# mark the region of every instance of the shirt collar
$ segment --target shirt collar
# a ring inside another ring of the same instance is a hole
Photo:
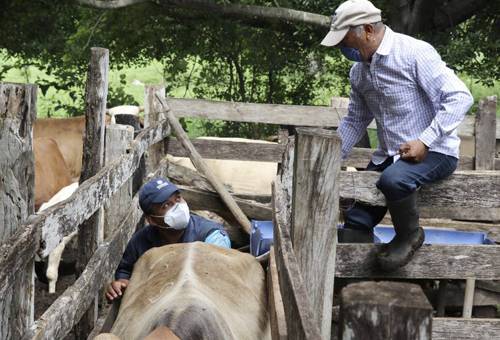
[[[384,36],[376,52],[377,54],[382,55],[388,55],[390,52],[392,48],[394,37],[394,32],[387,26],[385,26],[385,29]]]

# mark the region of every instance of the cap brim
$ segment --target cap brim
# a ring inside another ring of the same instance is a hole
[[[176,185],[170,184],[167,187],[154,197],[155,198],[151,200],[151,203],[156,203],[154,204],[162,203],[168,200],[175,192],[179,191],[179,190]]]
[[[349,29],[349,27],[346,28],[338,30],[330,31],[329,32],[321,42],[321,45],[330,47],[338,45],[344,38],[347,33]]]

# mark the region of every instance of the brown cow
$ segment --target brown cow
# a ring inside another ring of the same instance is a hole
[[[117,318],[110,332],[122,339],[142,339],[154,332],[160,333],[164,325],[181,339],[235,339],[239,340],[252,339],[270,339],[270,331],[267,310],[265,272],[253,256],[231,249],[225,249],[202,242],[169,245],[149,250],[135,264],[132,276],[123,298]]]
[[[60,189],[69,185],[72,183],[70,172],[55,140],[51,138],[34,138],[33,144],[35,167],[35,210],[38,210],[43,203],[49,201],[51,197],[55,195]]]
[[[78,181],[81,171],[83,147],[83,135],[85,128],[85,116],[80,116],[78,117],[53,119],[49,118],[43,119],[39,119],[35,121],[33,130],[34,138],[51,138],[56,142],[69,170],[70,175],[73,181]]]

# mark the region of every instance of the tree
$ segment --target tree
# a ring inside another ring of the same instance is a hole
[[[111,66],[117,68],[148,63],[152,59],[159,60],[164,66],[165,83],[169,92],[173,84],[183,84],[198,97],[224,100],[300,104],[318,104],[325,89],[335,95],[346,95],[348,90],[347,78],[349,63],[335,50],[322,47],[318,44],[329,28],[329,16],[341,1],[309,0],[240,1],[174,0],[116,0],[112,1],[86,0],[63,0],[58,2],[15,0],[2,4],[0,27],[3,32],[13,32],[0,36],[0,45],[25,63],[37,64],[55,77],[54,81],[40,84],[42,90],[51,87],[67,89],[75,97],[71,112],[81,112],[83,86],[90,45],[110,48]],[[447,0],[412,0],[400,1],[374,0],[375,4],[388,16],[386,22],[404,32],[411,32],[433,43],[451,66],[459,71],[469,73],[489,84],[498,78],[498,2]],[[270,132],[249,124],[214,124],[208,127],[220,133],[257,137]],[[111,90],[110,99],[122,102],[126,99],[119,88]],[[448,21],[442,19],[441,13],[446,13]]]

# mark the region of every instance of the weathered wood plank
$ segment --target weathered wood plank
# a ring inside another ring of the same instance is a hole
[[[277,268],[275,260],[274,247],[271,247],[267,276],[268,298],[268,308],[270,317],[271,331],[271,336],[272,340],[284,340],[288,339],[285,314],[281,295]]]
[[[492,97],[487,97],[480,100],[478,110],[476,114],[475,131],[475,170],[495,170],[496,141],[495,137],[496,127],[496,96],[490,96]]]
[[[283,191],[278,180],[273,185],[274,238],[275,256],[279,279],[281,293],[285,312],[288,338],[291,339],[321,339],[320,330],[316,320],[316,315],[313,311],[300,270],[298,262],[293,249],[289,232],[283,222],[288,218],[282,214],[286,211]]]
[[[63,237],[68,235],[75,231],[78,225],[88,218],[130,178],[139,165],[141,157],[149,146],[165,138],[170,132],[168,122],[164,121],[160,124],[147,128],[139,134],[132,144],[129,152],[101,170],[98,174],[81,185],[71,198],[48,209],[37,215],[33,216],[4,244],[0,248],[0,282],[4,282],[9,274],[8,268],[16,268],[29,260],[40,244],[39,254],[45,258],[60,242]],[[42,242],[37,243],[40,237],[44,238]],[[42,236],[39,235],[42,230]]]
[[[245,122],[255,122],[273,124],[302,126],[323,127],[338,127],[339,122],[347,113],[347,108],[343,107],[306,106],[294,105],[266,104],[260,104],[233,102],[214,101],[195,99],[190,99],[168,98],[167,100],[174,114],[178,117],[194,117],[208,119],[216,119]],[[458,131],[459,136],[473,136],[474,132],[475,120],[473,116],[467,115],[459,126]],[[500,123],[496,129],[496,139],[500,139]],[[375,119],[369,124],[368,128],[372,129],[376,129]]]
[[[29,84],[14,84],[0,83],[0,246],[10,246],[11,239],[17,235],[26,237],[22,223],[28,216],[34,212],[34,183],[33,134],[33,123],[36,118],[36,106],[37,86]],[[0,339],[16,339],[20,337],[33,321],[34,287],[33,265],[34,255],[34,243],[24,238],[32,247],[25,254],[25,262],[21,263],[10,257],[17,265],[5,269],[5,280],[0,281]],[[11,255],[1,251],[2,257]],[[13,254],[15,258],[20,254]]]
[[[232,216],[218,194],[214,192],[202,190],[197,188],[180,185],[178,186],[182,193],[183,198],[185,199],[192,210],[208,210],[218,214],[225,219],[229,216]],[[249,218],[260,220],[270,220],[272,217],[272,210],[270,205],[256,202],[239,198],[236,196],[234,199],[240,207],[245,215]]]
[[[397,271],[386,273],[379,270],[375,262],[375,255],[382,245],[364,244],[337,244],[336,276],[348,278],[407,278],[460,279],[467,277],[487,280],[500,279],[500,246],[494,245],[425,245],[417,252],[410,263]]]
[[[452,318],[433,318],[432,337],[433,340],[471,340],[475,339],[488,340],[497,340],[500,333],[500,319],[474,319]]]
[[[239,160],[248,161],[276,162],[280,162],[285,146],[283,145],[272,143],[247,142],[241,141],[234,141],[207,139],[193,139],[191,142],[203,158],[214,159]],[[178,157],[189,157],[186,151],[176,139],[169,140],[169,154]]]
[[[209,119],[216,119],[233,121],[288,125],[326,127],[337,127],[340,120],[348,111],[344,108],[338,108],[318,106],[285,105],[271,104],[260,104],[233,102],[213,101],[208,100],[168,98],[167,101],[172,111],[176,117],[193,117]]]
[[[337,232],[336,227],[338,218],[339,198],[339,180],[341,157],[341,140],[335,131],[316,128],[297,128],[294,162],[293,181],[292,214],[291,236],[294,249],[304,281],[308,283],[306,289],[312,305],[317,309],[317,321],[323,339],[329,339],[331,335],[331,323],[333,299],[333,288],[335,268],[335,253],[337,241]]]
[[[269,144],[265,143],[216,140],[210,139],[195,139],[191,141],[203,158],[215,159],[251,161],[274,162],[281,163],[285,145],[283,144]],[[342,162],[342,166],[349,166],[364,169],[371,159],[374,149],[362,148],[354,148],[348,158]],[[169,142],[169,154],[178,157],[187,157],[187,153],[177,140],[171,139]],[[474,162],[473,157],[467,156],[461,156],[458,165],[458,170],[474,170]],[[500,160],[498,160],[498,169],[500,169]]]
[[[448,218],[466,220],[478,220],[491,221],[500,220],[500,171],[460,171],[455,173],[447,179],[422,188],[419,193],[420,216],[428,218]],[[385,205],[385,198],[375,185],[381,173],[366,171],[362,172],[342,172],[340,178],[341,182],[340,197],[345,198],[352,198],[373,205]]]
[[[122,186],[120,190],[111,197],[109,201],[104,204],[104,232],[103,239],[106,240],[109,236],[113,235],[123,216],[125,216],[129,209],[130,203],[132,199],[132,179],[128,179]],[[133,140],[134,133],[134,129],[132,126],[116,124],[113,124],[106,127],[106,137],[105,164],[108,165],[126,153],[130,144]]]
[[[367,339],[376,340],[431,340],[432,314],[433,309],[419,285],[400,282],[385,282],[361,282],[351,284],[341,290],[340,317],[340,330],[339,339],[346,340],[363,340]]]
[[[142,212],[138,206],[138,197],[136,196],[133,201],[128,214],[109,242],[102,244],[96,251],[83,272],[73,285],[68,288],[46,311],[40,318],[30,332],[25,333],[24,339],[62,339],[70,332],[73,325],[78,321],[85,311],[90,305],[92,298],[104,284],[108,273],[115,270],[120,260],[127,243],[134,232],[137,224],[142,216]]]
[[[157,96],[164,99],[165,97],[165,87],[161,85],[150,85],[145,87],[144,114],[144,126],[147,127],[158,122],[167,119],[160,102],[157,100]],[[166,152],[165,143],[158,143],[155,145],[151,145],[148,150],[146,164],[146,173],[150,173],[155,171]]]
[[[109,53],[108,49],[92,47],[88,70],[85,97],[85,130],[83,144],[82,173],[79,180],[80,184],[95,175],[104,165],[105,123],[105,117],[108,87],[109,59]],[[102,242],[103,228],[103,212],[102,208],[97,211],[79,227],[78,240],[78,254],[76,266],[76,272],[77,276],[81,274],[98,246]],[[76,339],[86,339],[88,335],[95,326],[95,320],[97,319],[98,307],[97,295],[95,295],[93,303],[75,327],[74,331]]]

